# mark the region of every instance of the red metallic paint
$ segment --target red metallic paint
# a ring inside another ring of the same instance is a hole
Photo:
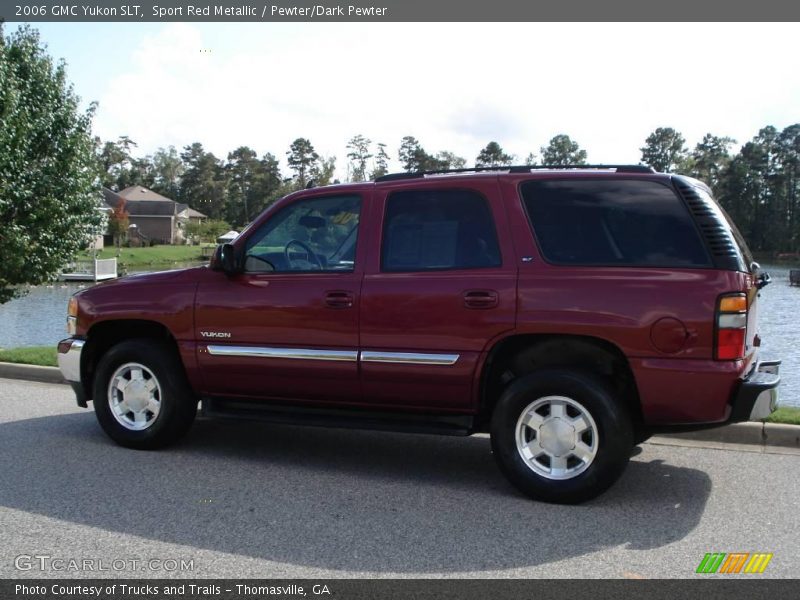
[[[91,327],[103,322],[133,319],[151,321],[165,326],[177,341],[194,341],[193,319],[196,283],[208,270],[203,267],[131,276],[102,283],[75,294],[79,304],[79,314],[77,324],[77,336],[86,336]]]

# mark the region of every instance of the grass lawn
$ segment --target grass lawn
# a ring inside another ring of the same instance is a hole
[[[26,364],[42,366],[57,366],[57,353],[55,345],[49,346],[27,347],[4,350],[0,349],[0,362],[5,362]]]
[[[159,246],[136,248],[121,248],[118,258],[118,267],[122,269],[129,268],[144,268],[152,266],[167,267],[176,264],[182,264],[207,260],[202,258],[202,246],[174,245],[157,245]],[[98,253],[98,258],[104,259],[117,257],[117,249],[109,246]],[[79,255],[78,260],[91,260],[92,254],[88,252]]]
[[[800,425],[800,408],[779,406],[775,412],[766,419],[767,422]]]

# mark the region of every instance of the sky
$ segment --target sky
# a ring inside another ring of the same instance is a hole
[[[178,149],[197,140],[221,159],[238,146],[248,145],[259,153],[273,152],[285,166],[285,152],[296,137],[308,137],[320,155],[337,156],[338,175],[343,175],[347,141],[356,134],[388,144],[392,170],[400,170],[397,152],[402,136],[414,135],[430,154],[449,149],[472,163],[482,147],[494,139],[521,162],[556,134],[567,133],[587,151],[591,163],[638,163],[644,139],[657,127],[670,126],[682,132],[691,147],[708,132],[746,142],[768,123],[783,128],[800,120],[800,55],[797,51],[800,24],[488,23],[277,24],[161,23],[36,23],[51,55],[67,61],[68,75],[84,102],[99,102],[93,130],[104,140],[126,135],[138,143],[137,156],[174,144]]]

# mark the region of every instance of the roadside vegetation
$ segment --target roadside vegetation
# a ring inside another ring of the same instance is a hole
[[[0,362],[24,364],[43,366],[57,366],[57,353],[55,345],[53,346],[42,346],[18,348],[10,349],[6,350],[0,349]]]
[[[118,258],[118,268],[123,270],[128,269],[146,268],[150,267],[163,268],[195,262],[208,261],[202,256],[205,248],[207,253],[215,246],[214,243],[194,246],[186,245],[164,245],[148,247],[132,248],[123,247],[119,249],[119,256],[117,248],[110,247],[96,253],[98,259]],[[78,261],[91,260],[93,256],[93,252],[85,252],[78,256]]]
[[[101,214],[97,209],[97,174],[94,139],[91,133],[95,104],[84,110],[67,77],[65,65],[50,58],[36,31],[24,24],[6,37],[0,21],[0,221],[2,228],[0,241],[0,304],[22,294],[28,285],[37,285],[51,280],[59,271],[67,258],[75,255],[87,240],[102,232]]]
[[[800,408],[780,406],[768,419],[767,417],[766,422],[796,425],[800,425]]]

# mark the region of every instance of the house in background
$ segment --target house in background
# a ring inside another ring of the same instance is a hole
[[[103,192],[106,204],[111,211],[124,201],[124,208],[128,215],[130,236],[131,241],[146,244],[152,242],[163,244],[181,244],[186,242],[185,230],[187,223],[203,221],[208,217],[185,204],[176,202],[142,186],[131,186],[117,193],[103,187]]]

